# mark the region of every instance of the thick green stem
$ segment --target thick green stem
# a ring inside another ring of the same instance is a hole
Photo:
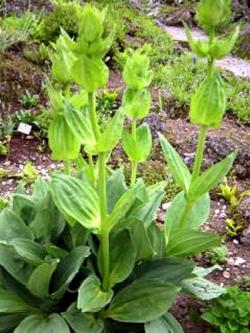
[[[107,291],[109,288],[109,278],[110,262],[109,239],[109,227],[107,223],[107,202],[106,179],[106,161],[104,153],[100,153],[98,161],[99,175],[99,193],[101,220],[101,242],[100,246],[102,266],[103,283],[102,286],[104,291]]]
[[[71,175],[71,166],[70,161],[66,160],[68,161],[65,161],[63,162],[64,166],[64,171],[66,175]]]
[[[200,127],[198,143],[196,151],[195,159],[193,169],[192,176],[192,180],[196,179],[200,174],[201,167],[202,165],[203,156],[205,147],[205,143],[207,131],[207,126],[202,126]]]
[[[94,92],[90,92],[89,94],[88,92],[89,108],[91,124],[94,132],[94,134],[97,141],[100,135],[100,131],[98,125],[96,110],[96,103],[95,94]]]
[[[101,224],[100,247],[100,251],[102,266],[102,279],[103,277],[102,286],[103,290],[106,291],[109,289],[109,274],[110,266],[109,231],[109,227],[107,223],[107,203],[106,180],[106,159],[104,153],[99,153],[98,158],[98,181],[99,199],[99,203],[101,218]],[[95,93],[93,92],[88,93],[89,107],[90,117],[92,128],[97,142],[100,135],[100,130],[98,125],[98,121],[96,111],[96,106]],[[93,167],[93,163],[92,156],[89,156],[89,161],[91,166]]]
[[[184,210],[180,219],[179,226],[180,229],[184,228],[185,226],[187,216],[189,212],[192,207],[192,203],[191,203],[187,201],[185,205],[185,206]]]
[[[130,185],[133,186],[135,185],[137,175],[137,171],[138,163],[135,161],[131,161],[131,181]],[[137,124],[136,119],[133,119],[132,122],[132,135],[134,140],[136,141],[136,133],[137,127],[136,129]]]
[[[91,175],[94,186],[96,186],[95,170],[95,166],[93,160],[93,156],[90,154],[88,154],[89,168],[90,166]]]

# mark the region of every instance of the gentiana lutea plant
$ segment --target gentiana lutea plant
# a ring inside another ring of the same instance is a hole
[[[109,74],[104,58],[112,42],[112,36],[106,36],[104,26],[106,10],[100,11],[88,4],[82,10],[78,38],[74,41],[63,31],[54,46],[55,53],[51,55],[53,79],[61,84],[61,89],[56,89],[52,83],[48,83],[48,94],[53,117],[49,130],[49,142],[53,160],[63,160],[65,167],[64,173],[56,172],[49,183],[40,178],[34,186],[32,194],[26,194],[21,187],[13,197],[11,205],[0,213],[0,332],[34,333],[113,333],[142,332],[149,333],[184,332],[169,310],[178,293],[185,292],[201,299],[212,299],[224,292],[223,288],[212,283],[204,278],[210,271],[196,266],[190,257],[220,244],[220,238],[215,234],[201,231],[201,226],[208,218],[210,206],[209,191],[223,179],[231,167],[235,157],[235,152],[201,174],[204,145],[207,131],[211,127],[219,127],[225,110],[225,100],[223,83],[213,64],[215,57],[210,48],[222,41],[215,36],[216,29],[229,11],[228,1],[220,1],[221,16],[214,21],[213,13],[208,15],[204,9],[209,1],[203,0],[198,8],[198,18],[210,33],[206,56],[208,60],[208,74],[191,100],[190,120],[201,128],[192,174],[178,153],[161,134],[160,139],[165,158],[176,182],[183,189],[172,202],[167,212],[163,229],[155,223],[156,213],[164,197],[164,181],[148,187],[137,176],[137,164],[145,161],[150,152],[152,143],[150,129],[144,124],[138,126],[138,122],[148,114],[151,102],[150,89],[152,78],[148,57],[143,50],[135,50],[128,59],[123,72],[123,76],[126,86],[121,107],[102,129],[99,124],[95,99],[96,91],[106,86]],[[131,184],[126,184],[122,169],[112,171],[107,166],[111,152],[120,141],[131,163]],[[131,120],[131,128],[125,129],[123,125],[126,116]],[[189,37],[192,47],[204,48],[203,44],[198,44]],[[77,92],[72,92],[72,83],[78,86]]]

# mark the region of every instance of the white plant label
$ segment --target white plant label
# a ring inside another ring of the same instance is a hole
[[[17,131],[24,134],[29,135],[32,129],[32,126],[25,123],[23,123],[21,122],[18,127]]]

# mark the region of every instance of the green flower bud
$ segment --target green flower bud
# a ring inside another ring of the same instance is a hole
[[[73,47],[74,43],[67,34],[66,32],[62,31],[62,32],[61,36],[57,39],[56,43],[52,43],[52,47],[53,47],[55,52],[51,52],[50,54],[50,58],[52,62],[52,74],[53,76],[56,80],[66,84],[71,82],[72,80],[71,75],[71,71],[73,64],[75,60],[75,57],[72,51],[71,52],[71,47]]]
[[[231,10],[230,11],[231,0],[201,0],[199,6],[198,4],[197,13],[197,18],[199,22],[200,25],[206,28],[216,28],[224,25],[229,21]]]
[[[135,119],[141,119],[145,117],[149,112],[151,104],[151,97],[150,93],[147,89],[139,90],[135,90],[128,88],[125,92],[123,98],[122,104],[125,110],[127,116],[131,117]]]
[[[225,93],[224,84],[218,72],[212,72],[200,85],[191,100],[190,113],[191,122],[195,124],[205,126],[217,128],[220,126],[222,119],[226,109],[226,98]]]
[[[102,11],[100,11],[91,5],[86,5],[83,10],[80,21],[79,34],[85,41],[91,43],[98,39],[102,37],[104,30],[104,22],[106,14],[106,9]]]
[[[202,57],[209,57],[209,56],[214,59],[221,59],[231,52],[236,42],[239,35],[239,27],[237,26],[235,30],[232,34],[225,38],[214,38],[212,42],[209,42],[209,40],[203,41],[199,41],[194,40],[190,31],[187,25],[184,23],[185,30],[188,41],[191,49],[197,56]]]
[[[223,58],[231,52],[238,38],[239,34],[239,27],[237,26],[235,30],[231,35],[226,38],[222,39],[223,38],[219,39],[218,38],[214,39],[213,43],[211,44],[209,53],[213,59],[221,59]]]
[[[104,87],[108,81],[109,73],[108,68],[102,60],[98,58],[91,58],[87,56],[83,55],[77,59],[74,64],[72,68],[72,76],[74,81],[84,89],[88,92],[94,92],[96,89]]]
[[[151,84],[153,76],[152,72],[149,68],[150,63],[149,59],[146,55],[141,53],[141,50],[137,50],[131,55],[133,56],[128,57],[123,73],[123,78],[127,86],[132,89],[137,90],[142,89],[147,87]]]
[[[184,22],[184,26],[185,30],[189,45],[193,53],[200,57],[206,57],[209,55],[209,51],[210,47],[209,41],[199,41],[194,40],[190,31],[187,25]]]

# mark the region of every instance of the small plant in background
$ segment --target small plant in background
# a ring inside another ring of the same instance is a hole
[[[0,138],[12,137],[15,125],[15,124],[11,115],[7,113],[7,114],[0,115]]]
[[[32,94],[30,91],[26,90],[25,89],[25,93],[22,96],[20,100],[20,104],[21,103],[23,107],[28,108],[32,108],[37,106],[39,102],[39,96],[37,95]]]
[[[19,175],[25,183],[29,185],[33,183],[37,180],[39,176],[39,172],[37,168],[29,161],[26,161],[23,170]]]
[[[49,60],[49,47],[42,43],[38,45],[37,43],[30,43],[26,45],[25,46],[22,51],[25,58],[36,64],[41,65],[45,64],[46,61]]]
[[[227,262],[228,258],[228,249],[224,244],[223,246],[217,247],[210,250],[207,255],[208,260],[211,264],[212,265],[220,264],[224,264]]]
[[[0,179],[6,177],[7,175],[7,170],[3,168],[0,168]]]
[[[0,141],[0,156],[7,156],[9,152],[8,146],[4,143]]]
[[[78,35],[79,23],[80,12],[82,8],[78,2],[74,0],[65,2],[63,1],[54,1],[53,10],[49,13],[43,16],[38,28],[34,33],[34,37],[38,39],[48,45],[56,40],[60,34],[60,29],[63,28],[71,37],[75,37]]]
[[[46,139],[48,136],[48,130],[52,117],[51,112],[45,108],[42,108],[40,112],[37,115],[36,113],[35,119],[33,123],[35,125],[34,134],[37,139],[42,140]]]
[[[232,209],[233,211],[238,204],[239,202],[238,196],[238,192],[237,185],[232,186],[229,186],[227,181],[225,178],[225,182],[224,184],[220,184],[219,189],[220,187],[220,192],[217,194],[222,197],[229,203],[231,211]]]
[[[0,196],[0,212],[5,208],[8,206],[8,201],[4,198]],[[0,178],[1,180],[1,176],[0,174]],[[0,171],[1,173],[1,169]]]
[[[15,125],[15,128],[16,130],[21,122],[24,123],[31,125],[33,125],[35,121],[36,117],[36,115],[30,110],[20,110],[13,114],[12,119],[12,120]]]
[[[23,42],[27,41],[30,36],[36,28],[40,19],[30,12],[26,12],[25,14],[20,17],[11,16],[3,18],[0,22],[0,57],[3,55],[4,51],[12,45],[18,42]]]
[[[238,238],[240,235],[241,230],[242,232],[243,226],[238,224],[233,218],[226,220],[226,226],[225,230],[227,235],[231,238]]]
[[[249,293],[250,291],[250,276],[246,276],[243,281],[243,286],[244,290],[248,291]]]
[[[7,113],[7,114],[0,115],[0,156],[6,156],[8,160],[8,157],[10,153],[10,146],[11,140],[14,130],[15,125],[13,121],[11,116]]]
[[[210,324],[220,333],[250,333],[250,293],[247,291],[243,291],[236,287],[227,287],[227,293],[221,296],[210,304],[207,307],[205,312],[201,317]]]

